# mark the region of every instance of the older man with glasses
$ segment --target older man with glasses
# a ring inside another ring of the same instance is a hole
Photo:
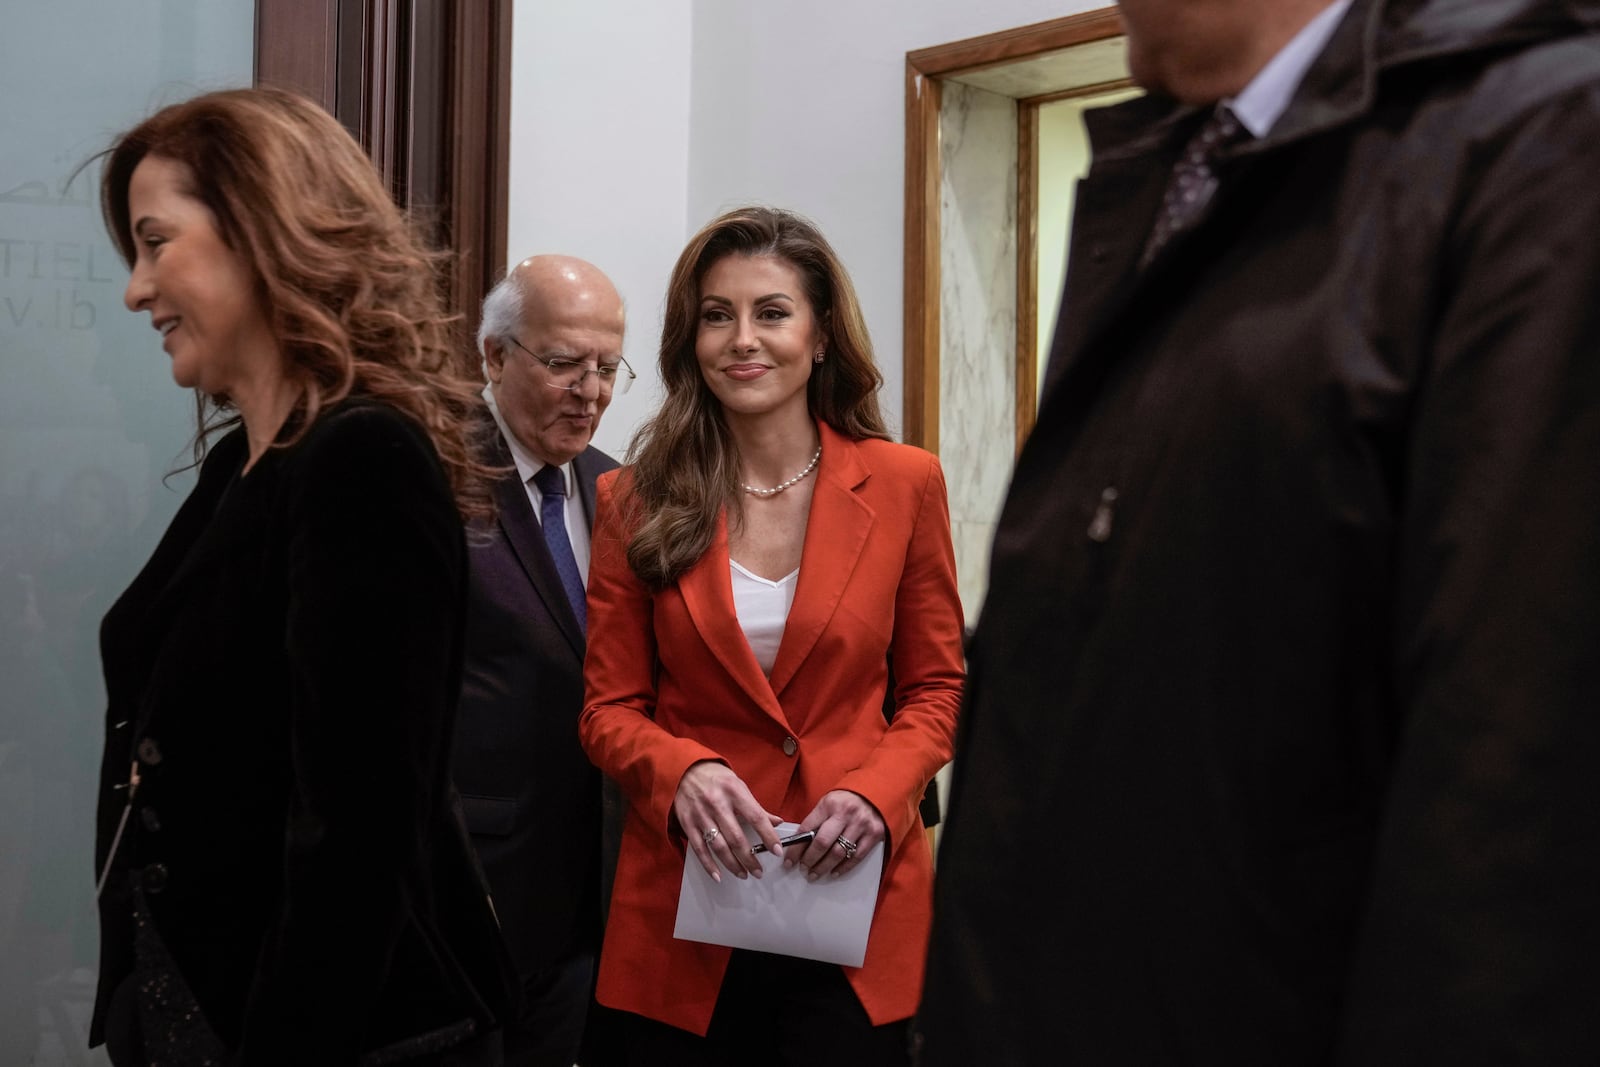
[[[577,1060],[588,1011],[602,916],[602,784],[577,741],[586,632],[585,591],[596,477],[618,463],[589,442],[612,397],[627,390],[635,375],[621,356],[625,325],[623,302],[610,280],[592,264],[569,257],[542,254],[519,263],[485,300],[479,339],[488,384],[484,395],[497,426],[487,432],[489,459],[507,470],[496,487],[498,517],[469,534],[471,577],[463,690],[456,731],[455,773],[469,829],[484,867],[523,993],[520,1014],[505,1028],[507,1067],[568,1067]]]

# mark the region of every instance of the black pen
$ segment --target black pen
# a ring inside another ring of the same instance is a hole
[[[785,848],[792,845],[808,843],[815,837],[815,831],[804,831],[779,840],[779,845]],[[768,851],[764,843],[758,843],[752,847],[752,853],[760,853]]]

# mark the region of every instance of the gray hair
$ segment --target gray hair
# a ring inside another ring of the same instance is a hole
[[[522,325],[524,298],[522,285],[509,273],[493,287],[484,299],[477,341],[480,355],[486,356],[485,345],[488,340],[507,338],[518,332]]]

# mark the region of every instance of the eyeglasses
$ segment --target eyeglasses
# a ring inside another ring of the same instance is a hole
[[[574,392],[580,389],[591,373],[597,377],[600,392],[604,395],[627,393],[637,375],[621,356],[617,364],[603,364],[592,368],[584,362],[557,357],[551,358],[541,357],[511,335],[507,339],[545,367],[551,379],[546,384],[553,388]]]

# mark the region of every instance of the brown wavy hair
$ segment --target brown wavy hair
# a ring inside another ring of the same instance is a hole
[[[738,524],[742,516],[738,452],[715,395],[705,381],[695,352],[703,276],[713,264],[729,255],[770,256],[783,260],[799,273],[807,297],[828,341],[824,362],[813,367],[807,390],[810,415],[852,439],[889,438],[877,403],[882,381],[852,281],[835,251],[812,222],[790,211],[751,205],[722,214],[693,237],[678,259],[669,282],[658,361],[667,396],[658,412],[640,428],[630,449],[631,477],[624,506],[631,535],[627,553],[631,568],[644,583],[655,589],[667,587],[703,555],[713,539],[719,514],[726,508],[730,523]]]
[[[120,136],[106,153],[100,201],[107,228],[123,259],[132,267],[136,253],[127,199],[133,171],[146,156],[185,164],[193,186],[186,192],[212,210],[222,240],[252,268],[270,325],[286,356],[286,371],[303,392],[292,417],[303,435],[324,409],[354,394],[388,404],[414,419],[431,437],[464,518],[482,517],[492,511],[489,483],[493,472],[479,462],[482,400],[454,317],[442,301],[445,257],[430,250],[417,228],[393,202],[381,178],[358,144],[333,117],[309,100],[281,89],[254,88],[209,93],[164,108]],[[193,448],[199,463],[212,434],[239,423],[226,397],[197,394],[198,426]]]

